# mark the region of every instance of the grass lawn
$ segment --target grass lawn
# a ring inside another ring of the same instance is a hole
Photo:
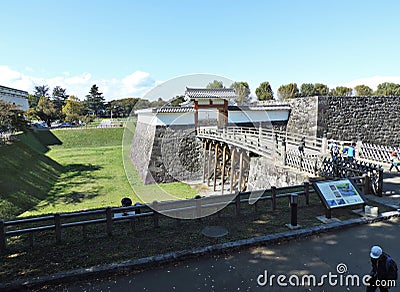
[[[160,186],[154,185],[144,186],[134,167],[130,161],[125,161],[125,165],[129,170],[130,181],[134,187],[132,188],[126,176],[122,154],[122,141],[124,128],[111,128],[109,129],[52,130],[52,134],[63,144],[50,146],[50,150],[47,154],[48,157],[62,166],[62,171],[58,179],[47,195],[45,199],[41,201],[33,208],[24,212],[21,216],[28,216],[59,212],[70,212],[87,209],[102,208],[108,206],[120,206],[122,197],[130,197],[134,203],[142,200],[136,196],[135,190],[152,194],[162,201],[164,191],[171,193],[178,198],[194,197],[196,193],[187,185],[182,183],[171,183]]]
[[[100,129],[86,129],[39,131],[30,132],[18,135],[18,141],[12,144],[0,146],[0,155],[2,162],[0,166],[0,218],[10,219],[19,216],[33,216],[57,212],[69,212],[111,206],[120,206],[120,202],[123,197],[130,197],[133,202],[140,201],[135,192],[151,194],[156,199],[163,200],[165,192],[171,194],[177,198],[191,198],[197,194],[187,184],[179,183],[171,183],[160,186],[154,185],[144,186],[135,168],[130,161],[122,158],[122,144],[124,128],[116,128]],[[131,141],[134,131],[133,123],[125,138]],[[125,172],[124,165],[128,170],[129,182]]]

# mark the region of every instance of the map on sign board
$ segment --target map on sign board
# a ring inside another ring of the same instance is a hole
[[[362,204],[365,202],[360,192],[356,186],[348,179],[342,179],[342,180],[319,182],[314,183],[315,188],[320,197],[324,202],[327,208],[337,208],[344,207],[352,205]]]

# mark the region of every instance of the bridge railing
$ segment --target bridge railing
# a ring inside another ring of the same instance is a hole
[[[197,136],[201,138],[207,138],[216,140],[230,144],[253,152],[263,156],[271,158],[280,154],[279,149],[273,143],[270,137],[264,133],[261,133],[254,129],[248,128],[227,128],[223,129],[209,128],[203,128],[198,130]]]
[[[395,152],[400,153],[400,147],[396,147],[386,146],[368,143],[358,143],[359,157],[363,159],[364,159],[386,163],[390,163],[391,161],[390,162],[391,153],[395,151]]]
[[[293,150],[288,150],[286,153],[286,165],[311,174],[316,175],[318,174],[318,170],[320,158],[320,156],[307,154],[301,154],[297,151]]]
[[[215,139],[235,145],[269,158],[281,158],[285,155],[284,159],[280,159],[283,164],[314,175],[319,175],[331,178],[358,176],[365,174],[369,177],[370,188],[377,196],[382,196],[383,176],[383,170],[379,165],[359,161],[355,161],[351,163],[344,157],[339,157],[334,160],[324,155],[325,145],[322,139],[304,137],[306,144],[306,148],[314,150],[314,154],[307,153],[303,154],[298,151],[296,147],[289,147],[286,151],[286,146],[280,147],[278,141],[285,139],[287,145],[298,145],[304,136],[284,132],[274,131],[273,129],[257,128],[233,127],[229,127],[221,130],[213,129],[209,129],[199,132],[199,136],[209,138]]]
[[[209,128],[198,128],[198,136],[204,138],[212,138],[223,142],[225,141],[231,144],[242,147],[268,157],[280,156],[282,155],[281,150],[280,141],[286,141],[286,144],[292,146],[291,148],[298,148],[303,138],[305,141],[305,148],[317,153],[323,153],[323,148],[324,146],[323,139],[280,131],[267,128],[241,127],[229,127],[222,129],[207,127]]]
[[[364,175],[367,177],[369,186],[369,191],[374,194],[378,196],[383,196],[383,170],[380,165],[375,164],[356,160],[352,161],[347,160],[346,158],[338,157],[334,159],[328,157],[324,157],[321,162],[318,173],[322,176],[329,178],[340,178],[360,176]]]

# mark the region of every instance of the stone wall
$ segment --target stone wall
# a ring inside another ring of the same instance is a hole
[[[359,138],[364,142],[392,146],[398,146],[400,142],[400,127],[398,113],[400,102],[400,97],[373,97],[319,97],[319,129],[326,129],[329,137],[341,140],[356,140]]]
[[[288,132],[297,133],[321,138],[325,130],[330,138],[349,141],[352,140],[356,141],[359,137],[364,142],[392,146],[398,146],[400,142],[400,125],[398,115],[398,111],[400,108],[400,97],[378,97],[374,96],[368,97],[321,97],[311,97],[290,99],[282,101],[272,101],[264,102],[264,104],[273,104],[277,105],[282,104],[290,105],[291,111],[286,128]]]
[[[156,131],[156,127],[148,124],[138,122],[135,131],[133,140],[131,146],[130,153],[130,157],[140,176],[144,183],[149,183],[147,182],[149,162],[152,154],[153,143]]]
[[[291,111],[287,125],[287,132],[300,133],[307,136],[316,136],[318,127],[317,123],[318,111],[318,97],[308,97],[306,98],[299,98],[291,99],[287,100],[287,101],[291,107]]]
[[[250,168],[247,187],[248,191],[255,190],[266,189],[271,188],[271,186],[281,187],[290,186],[294,185],[301,184],[309,180],[308,174],[294,172],[292,169],[278,165],[271,160],[266,158],[260,157],[253,157],[250,161]]]
[[[152,126],[142,123],[138,123],[132,145],[131,154],[131,158],[138,171],[140,176],[145,184],[158,183],[163,183],[188,180],[197,180],[201,178],[202,174],[202,143],[196,138],[193,125],[189,126],[173,126],[169,127],[163,126]]]
[[[263,101],[262,104],[265,105],[289,105],[291,109],[288,122],[284,125],[280,124],[279,130],[283,129],[289,132],[298,133],[309,136],[316,136],[318,127],[317,123],[318,111],[318,97],[308,97],[306,98],[299,98],[283,100],[279,101],[275,100]]]

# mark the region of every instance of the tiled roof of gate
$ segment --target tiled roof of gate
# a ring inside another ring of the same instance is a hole
[[[193,112],[195,111],[194,107],[163,107],[161,108],[157,108],[153,109],[153,112],[160,113],[180,113]]]
[[[203,88],[189,88],[187,87],[185,92],[185,96],[189,98],[217,98],[226,99],[235,98],[238,96],[233,88],[217,88],[213,89]]]

